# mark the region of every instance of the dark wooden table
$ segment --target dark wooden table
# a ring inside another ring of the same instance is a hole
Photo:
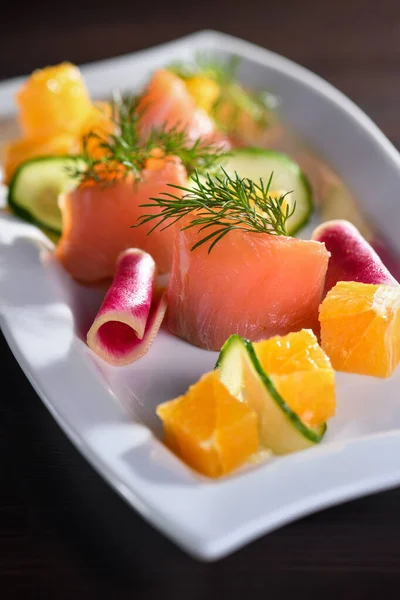
[[[195,563],[144,522],[98,476],[63,435],[33,391],[1,337],[0,440],[0,597],[4,599],[34,599],[127,598],[136,600],[161,597],[175,599],[264,597],[351,600],[380,597],[397,598],[400,581],[400,489],[376,495],[316,514],[271,534],[217,564]],[[25,73],[37,67],[67,59],[79,63],[133,51],[204,28],[214,28],[241,36],[292,58],[322,75],[355,100],[399,147],[400,143],[400,5],[397,0],[314,2],[308,0],[240,1],[208,1],[186,4],[167,2],[139,8],[133,1],[104,4],[72,1],[65,4],[31,3],[30,9],[14,2],[0,18],[0,79]]]

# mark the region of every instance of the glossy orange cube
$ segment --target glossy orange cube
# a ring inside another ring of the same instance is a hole
[[[233,397],[219,379],[217,370],[205,375],[182,396],[161,405],[157,408],[157,413],[163,422],[166,444],[190,466],[201,473],[210,477],[217,477],[230,472],[247,461],[259,448],[258,426],[255,412],[243,403]]]
[[[92,109],[92,105],[84,82],[79,69],[70,63],[66,62],[59,65],[34,71],[17,94],[17,102],[19,109],[19,119],[22,131],[24,137],[33,138],[42,138],[54,136],[63,133],[77,134]]]
[[[379,377],[390,377],[400,360],[400,286],[374,285],[355,282],[339,282],[326,296],[320,308],[321,342],[323,348],[330,358],[333,366],[336,370]]]

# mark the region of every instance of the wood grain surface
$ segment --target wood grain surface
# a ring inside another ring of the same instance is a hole
[[[397,598],[400,581],[400,489],[368,497],[317,514],[290,525],[259,540],[226,559],[214,564],[203,564],[190,559],[147,524],[110,489],[67,440],[32,389],[2,338],[0,338],[1,376],[0,403],[0,598],[5,600],[24,599],[132,599],[240,599],[253,596],[270,600],[290,598],[354,600],[382,597]],[[137,50],[207,27],[237,35],[289,57],[320,74],[357,102],[395,143],[400,147],[400,4],[398,0],[374,2],[357,0],[315,1],[204,1],[196,3],[154,2],[139,6],[137,2],[97,3],[72,0],[67,3],[10,4],[0,18],[0,79],[27,73],[34,68],[65,60],[82,63]],[[377,398],[384,410],[384,398]]]

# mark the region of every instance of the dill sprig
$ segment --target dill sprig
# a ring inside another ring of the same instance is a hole
[[[176,156],[180,158],[189,175],[195,171],[201,173],[212,172],[228,154],[221,146],[212,143],[208,144],[199,139],[190,142],[184,129],[177,123],[173,128],[165,124],[160,127],[152,129],[146,137],[141,136],[139,122],[143,113],[138,113],[138,104],[139,98],[132,96],[114,99],[112,106],[112,120],[115,126],[115,132],[108,134],[100,133],[95,130],[90,131],[83,139],[83,151],[82,155],[85,165],[84,169],[74,171],[74,175],[81,178],[81,181],[89,180],[111,184],[132,173],[135,180],[140,180],[148,159],[153,157]],[[99,151],[92,151],[95,146]]]
[[[286,225],[289,218],[295,213],[295,203],[291,208],[285,199],[289,192],[276,197],[270,194],[273,172],[266,184],[262,178],[257,182],[241,177],[236,172],[233,178],[222,167],[222,175],[201,177],[196,170],[192,176],[192,188],[168,184],[180,193],[163,193],[157,198],[149,198],[153,202],[141,205],[143,208],[160,209],[157,213],[146,214],[139,217],[139,223],[135,227],[148,223],[155,223],[147,235],[162,226],[162,231],[191,214],[193,219],[182,229],[198,227],[200,239],[190,250],[194,250],[205,243],[210,242],[208,253],[228,233],[235,230],[272,235],[287,235]],[[203,238],[200,233],[206,232]],[[211,232],[206,231],[211,228]]]
[[[191,62],[175,62],[168,68],[183,79],[186,80],[197,75],[201,75],[214,81],[220,86],[220,93],[212,108],[211,113],[220,128],[228,133],[240,126],[240,114],[246,114],[259,128],[265,128],[271,119],[271,110],[276,104],[276,97],[265,90],[255,92],[247,90],[238,80],[238,69],[240,65],[240,58],[234,55],[227,61],[210,53],[198,52]]]
[[[213,80],[217,83],[221,85],[231,82],[236,78],[240,60],[239,56],[232,56],[229,60],[224,61],[213,54],[200,51],[196,53],[192,61],[177,61],[170,64],[167,68],[184,80],[200,74]]]

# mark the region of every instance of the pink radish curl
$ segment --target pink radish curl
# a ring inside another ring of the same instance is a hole
[[[156,336],[165,314],[167,306],[167,298],[166,293],[156,294],[154,299],[154,284],[156,276],[156,266],[152,257],[147,253],[138,249],[128,249],[118,257],[114,279],[106,295],[94,321],[87,335],[88,346],[99,356],[109,364],[122,366],[136,361],[148,351]]]
[[[399,285],[396,280],[385,266],[376,252],[353,224],[345,220],[332,220],[321,224],[313,232],[312,239],[324,243],[331,256],[329,261],[325,284],[325,294],[340,281],[352,281],[370,284]]]

